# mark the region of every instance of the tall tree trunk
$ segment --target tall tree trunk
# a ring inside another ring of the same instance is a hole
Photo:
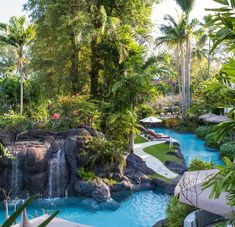
[[[20,80],[20,113],[22,117],[23,114],[23,104],[24,90],[24,86],[23,75],[19,76],[21,77]]]
[[[181,80],[180,76],[181,72],[180,65],[180,47],[181,46],[177,45],[177,50],[176,48],[177,54],[177,68],[178,82],[178,86],[179,94],[181,94]]]
[[[180,44],[181,58],[181,80],[182,86],[181,84],[182,92],[182,116],[185,116],[186,111],[185,96],[185,68],[184,53],[184,47],[183,43]]]
[[[186,110],[190,107],[191,99],[190,85],[191,85],[190,71],[191,67],[191,43],[189,38],[186,43],[186,59],[185,64],[186,62],[185,70],[186,68],[185,72],[186,84]]]
[[[129,135],[129,142],[128,149],[129,153],[134,153],[134,134],[132,130]]]
[[[97,97],[98,93],[99,74],[100,66],[100,59],[98,51],[98,35],[96,34],[94,35],[93,36],[91,42],[91,62],[90,81],[91,85],[90,86],[90,92],[91,96],[96,97]],[[92,22],[95,29],[98,34],[99,30],[102,26],[102,20],[100,16],[101,7],[103,6],[101,4],[98,0],[96,4],[95,12],[91,12]]]
[[[208,58],[208,67],[207,74],[207,78],[210,78],[210,72],[211,58],[211,52],[210,54],[211,48],[211,40],[209,37],[209,45],[208,49],[209,47]]]
[[[71,63],[70,73],[71,83],[72,91],[73,95],[76,95],[80,90],[79,72],[78,71],[78,54],[76,42],[76,37],[73,31],[72,32],[72,28],[70,28],[70,35],[71,49],[71,53],[70,57]]]
[[[91,63],[90,80],[91,84],[90,89],[90,95],[94,97],[98,95],[98,91],[99,75],[99,57],[97,52],[98,52],[97,48],[98,44],[97,41],[97,37],[93,37],[91,41]]]

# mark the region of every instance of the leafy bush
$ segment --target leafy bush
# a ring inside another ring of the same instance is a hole
[[[196,159],[195,159],[193,160],[192,160],[188,169],[190,170],[188,171],[192,171],[205,170],[211,169],[213,168],[213,164],[211,162],[207,162]]]
[[[151,107],[147,105],[143,104],[139,106],[137,112],[138,117],[140,120],[144,118],[148,117],[152,115],[155,115],[155,110]]]
[[[207,146],[213,148],[219,149],[221,144],[223,144],[231,140],[227,137],[226,137],[220,142],[221,143],[217,142],[216,137],[216,132],[215,134],[214,132],[209,134],[205,137],[206,145]]]
[[[175,128],[176,130],[186,132],[194,132],[195,130],[198,126],[198,122],[196,118],[192,118],[186,117],[188,118],[179,119],[177,122],[177,124]]]
[[[166,119],[165,122],[165,126],[168,128],[175,128],[177,125],[177,121],[178,123],[177,119],[173,118],[169,118],[171,119]]]
[[[169,202],[167,209],[167,213],[168,227],[182,227],[183,225],[184,220],[187,215],[195,210],[195,208],[194,207],[180,202],[177,197],[172,197]]]
[[[80,179],[85,180],[87,181],[96,179],[97,177],[92,171],[88,171],[83,168],[79,168],[77,172],[77,175]]]
[[[19,114],[13,111],[9,111],[6,115],[5,113],[1,118],[0,123],[0,128],[9,130],[16,131],[17,132],[24,131],[30,128],[30,121],[26,116],[22,115],[22,116]]]
[[[61,113],[61,122],[63,121],[70,128],[78,127],[80,125],[84,124],[92,126],[93,122],[99,114],[98,109],[94,101],[88,99],[88,97],[84,96],[77,95],[75,96],[62,96],[59,101],[56,108],[55,107],[55,111],[57,110],[58,113]]]
[[[227,143],[226,143],[220,146],[220,150],[222,155],[228,157],[232,162],[235,158],[235,142],[229,142]]]
[[[203,138],[204,138],[209,134],[213,132],[213,127],[211,126],[202,126],[198,127],[195,131],[195,133],[198,137]]]
[[[96,138],[94,137],[88,144],[87,151],[92,151],[92,155],[90,156],[89,157],[87,163],[90,168],[93,169],[97,167],[102,167],[100,168],[106,169],[110,172],[115,171],[119,167],[122,171],[125,164],[124,152],[125,150],[123,146],[123,145],[114,141],[107,141],[106,139],[102,138]]]

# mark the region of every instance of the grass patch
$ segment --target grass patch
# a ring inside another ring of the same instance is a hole
[[[149,141],[141,136],[137,135],[134,140],[135,145],[136,144],[139,144],[144,143]]]
[[[170,183],[171,181],[171,179],[166,178],[166,177],[161,175],[157,173],[155,173],[151,175],[148,175],[149,178],[152,179],[156,178],[164,181],[165,182]]]
[[[167,154],[169,152],[174,150],[173,148],[169,148],[169,144],[162,143],[164,144],[158,144],[151,146],[148,147],[144,149],[145,152],[155,157],[165,164],[166,161],[173,161],[180,164],[182,163],[182,160],[176,156]]]

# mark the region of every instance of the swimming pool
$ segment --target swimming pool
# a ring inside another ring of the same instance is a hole
[[[51,212],[55,210],[59,210],[62,212],[57,216],[67,220],[98,227],[150,227],[158,221],[166,217],[165,211],[169,200],[169,196],[158,191],[145,191],[136,193],[131,196],[126,200],[121,203],[121,207],[115,211],[109,211],[101,210],[103,211],[94,212],[83,209],[79,206],[80,200],[76,198],[50,200],[39,200],[34,202],[28,207],[27,212],[29,216],[34,214],[36,209],[39,215],[43,214],[42,213],[41,208],[48,210]],[[0,208],[0,222],[2,223],[4,219],[4,210],[2,205]]]
[[[134,194],[121,203],[121,207],[115,211],[102,210],[100,211],[94,212],[83,209],[80,205],[80,199],[76,198],[49,200],[40,200],[36,201],[28,207],[27,212],[32,217],[35,211],[37,211],[38,215],[42,215],[41,208],[51,212],[57,210],[61,211],[58,217],[80,223],[97,227],[150,227],[158,221],[166,217],[166,210],[169,199],[169,196],[158,191],[142,191]],[[216,164],[223,164],[219,157],[219,150],[211,149],[204,145],[204,141],[198,138],[195,134],[189,133],[179,133],[173,130],[167,129],[155,129],[157,132],[166,134],[179,141],[180,143],[182,152],[186,160],[187,165],[195,158],[206,161],[211,161]],[[0,206],[0,223],[4,222],[4,211],[3,206]]]
[[[223,162],[220,158],[220,153],[218,150],[209,148],[205,145],[205,141],[197,137],[195,134],[191,133],[183,133],[175,131],[176,130],[161,128],[153,129],[160,133],[163,133],[179,141],[181,148],[181,150],[185,158],[187,166],[189,165],[192,160],[196,158],[201,160],[204,161],[211,162],[217,165],[219,165],[223,164]]]

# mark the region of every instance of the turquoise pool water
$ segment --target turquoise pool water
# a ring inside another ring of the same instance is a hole
[[[151,191],[142,191],[134,194],[126,200],[121,203],[121,207],[115,211],[107,211],[103,210],[96,212],[89,211],[84,209],[80,206],[80,200],[76,198],[49,200],[40,200],[36,201],[28,207],[27,212],[32,218],[35,211],[35,209],[40,216],[42,213],[42,208],[50,212],[57,210],[61,211],[58,217],[80,223],[97,227],[150,227],[158,221],[166,217],[166,210],[169,199],[169,196],[158,191],[155,192]],[[206,147],[203,140],[197,138],[195,134],[185,133],[179,133],[173,130],[167,129],[155,129],[157,132],[166,134],[174,138],[180,142],[182,151],[188,165],[192,159],[197,158],[206,161],[211,161],[216,164],[223,164],[219,157],[219,151]],[[0,207],[0,223],[4,222],[4,210],[2,204]]]
[[[156,131],[160,133],[163,133],[170,136],[175,139],[178,140],[181,146],[181,150],[185,158],[186,162],[188,166],[192,160],[196,158],[204,161],[211,162],[217,165],[219,165],[223,164],[223,162],[220,158],[220,154],[218,150],[215,149],[211,149],[206,146],[205,145],[205,141],[197,137],[195,134],[191,133],[180,133],[171,129],[157,128]]]
[[[39,215],[43,214],[42,213],[41,208],[45,209],[51,212],[57,209],[61,211],[58,217],[72,221],[78,222],[80,223],[98,227],[150,227],[154,224],[159,220],[165,218],[165,211],[169,200],[169,196],[160,192],[146,191],[142,191],[134,194],[126,200],[121,203],[121,207],[115,211],[103,211],[93,212],[86,210],[82,209],[79,205],[80,201],[76,198],[62,199],[58,199],[53,201],[43,200],[39,200],[35,202],[26,210],[29,215],[33,215],[36,209]],[[4,210],[1,205],[0,212],[0,223],[2,223],[4,219]]]

